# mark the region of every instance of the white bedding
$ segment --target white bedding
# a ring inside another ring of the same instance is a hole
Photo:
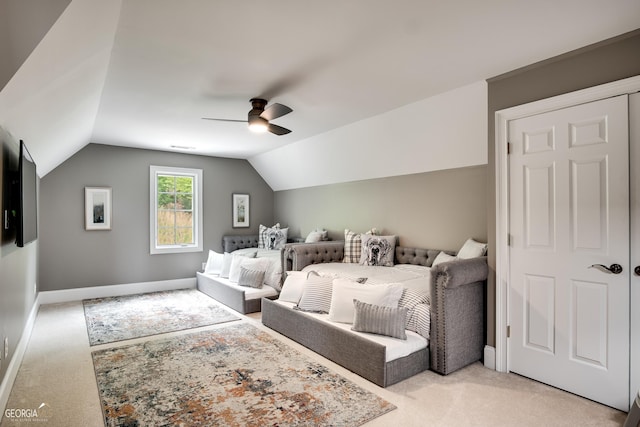
[[[256,258],[263,258],[269,260],[269,267],[265,274],[264,284],[279,290],[281,286],[282,269],[281,254],[281,250],[260,249],[255,247],[253,248],[243,248],[232,252],[232,254],[240,254],[242,255],[257,252]]]
[[[367,278],[366,284],[400,283],[405,287],[421,291],[428,292],[431,278],[430,267],[407,264],[397,264],[392,267],[368,266],[352,263],[322,263],[318,264],[314,264],[304,267],[302,271],[315,271],[322,276],[350,278],[354,280],[360,278]]]
[[[217,275],[209,274],[202,273],[198,272],[200,276],[208,279],[212,279],[219,283],[232,288],[244,291],[245,293],[245,300],[249,300],[260,299],[263,297],[271,297],[276,296],[280,293],[272,287],[267,285],[263,285],[262,288],[254,288],[245,286],[241,286],[236,283],[231,282],[229,279],[222,278]]]
[[[386,348],[386,362],[392,361],[409,355],[428,346],[428,339],[414,332],[406,330],[407,340],[403,340],[386,336],[368,333],[355,332],[351,330],[352,325],[343,323],[333,322],[328,319],[328,314],[322,314],[298,311],[300,314],[312,317],[321,321],[329,323],[350,333],[355,334],[385,346]],[[292,309],[297,304],[293,303],[277,300],[275,302]],[[389,267],[380,267],[383,268],[391,268]]]

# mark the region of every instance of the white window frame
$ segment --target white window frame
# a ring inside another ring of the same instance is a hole
[[[157,254],[197,252],[203,252],[203,220],[202,209],[203,201],[202,180],[203,173],[201,169],[183,168],[150,165],[150,254]],[[194,186],[192,206],[194,218],[193,222],[194,230],[193,228],[194,243],[185,245],[157,245],[157,193],[157,175],[191,176],[194,180]]]

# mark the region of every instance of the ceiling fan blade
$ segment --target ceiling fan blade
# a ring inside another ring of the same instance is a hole
[[[278,103],[274,103],[265,109],[259,116],[269,121],[280,117],[289,113],[293,111],[292,109],[284,105]]]
[[[204,117],[201,119],[206,120],[218,121],[229,122],[237,122],[246,123],[249,121],[245,120],[226,119],[214,118],[208,118]]]
[[[268,125],[268,130],[269,132],[279,136],[284,135],[285,135],[291,132],[291,130],[285,128],[277,125],[271,124]]]

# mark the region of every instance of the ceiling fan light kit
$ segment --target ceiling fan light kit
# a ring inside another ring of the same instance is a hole
[[[252,108],[248,113],[248,120],[244,120],[209,118],[202,118],[208,120],[234,122],[241,122],[248,123],[249,129],[254,132],[263,132],[267,131],[278,136],[288,134],[291,130],[285,128],[274,124],[269,123],[270,121],[292,112],[292,109],[282,104],[275,103],[265,109],[266,105],[268,101],[261,98],[253,98],[250,100]]]

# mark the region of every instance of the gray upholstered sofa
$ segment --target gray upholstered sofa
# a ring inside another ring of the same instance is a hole
[[[402,358],[386,362],[384,346],[324,322],[312,318],[273,301],[262,300],[262,321],[265,325],[380,386],[386,387],[428,369],[444,375],[448,374],[481,359],[484,345],[484,303],[485,287],[488,270],[486,257],[458,260],[439,264],[432,268],[430,292],[431,318],[429,347]],[[340,262],[343,257],[344,242],[325,242],[312,244],[289,244],[283,251],[283,262],[288,270],[300,270],[307,265],[326,262]],[[396,247],[396,263],[430,266],[440,250],[436,250]]]
[[[200,272],[196,272],[197,289],[225,305],[243,314],[253,313],[261,311],[261,307],[262,297],[254,298],[247,294],[249,289],[237,286],[231,286],[223,279],[208,276]],[[223,251],[230,253],[238,249],[253,248],[258,248],[258,235],[229,235],[223,236],[222,243]],[[277,295],[273,297],[277,299]]]

